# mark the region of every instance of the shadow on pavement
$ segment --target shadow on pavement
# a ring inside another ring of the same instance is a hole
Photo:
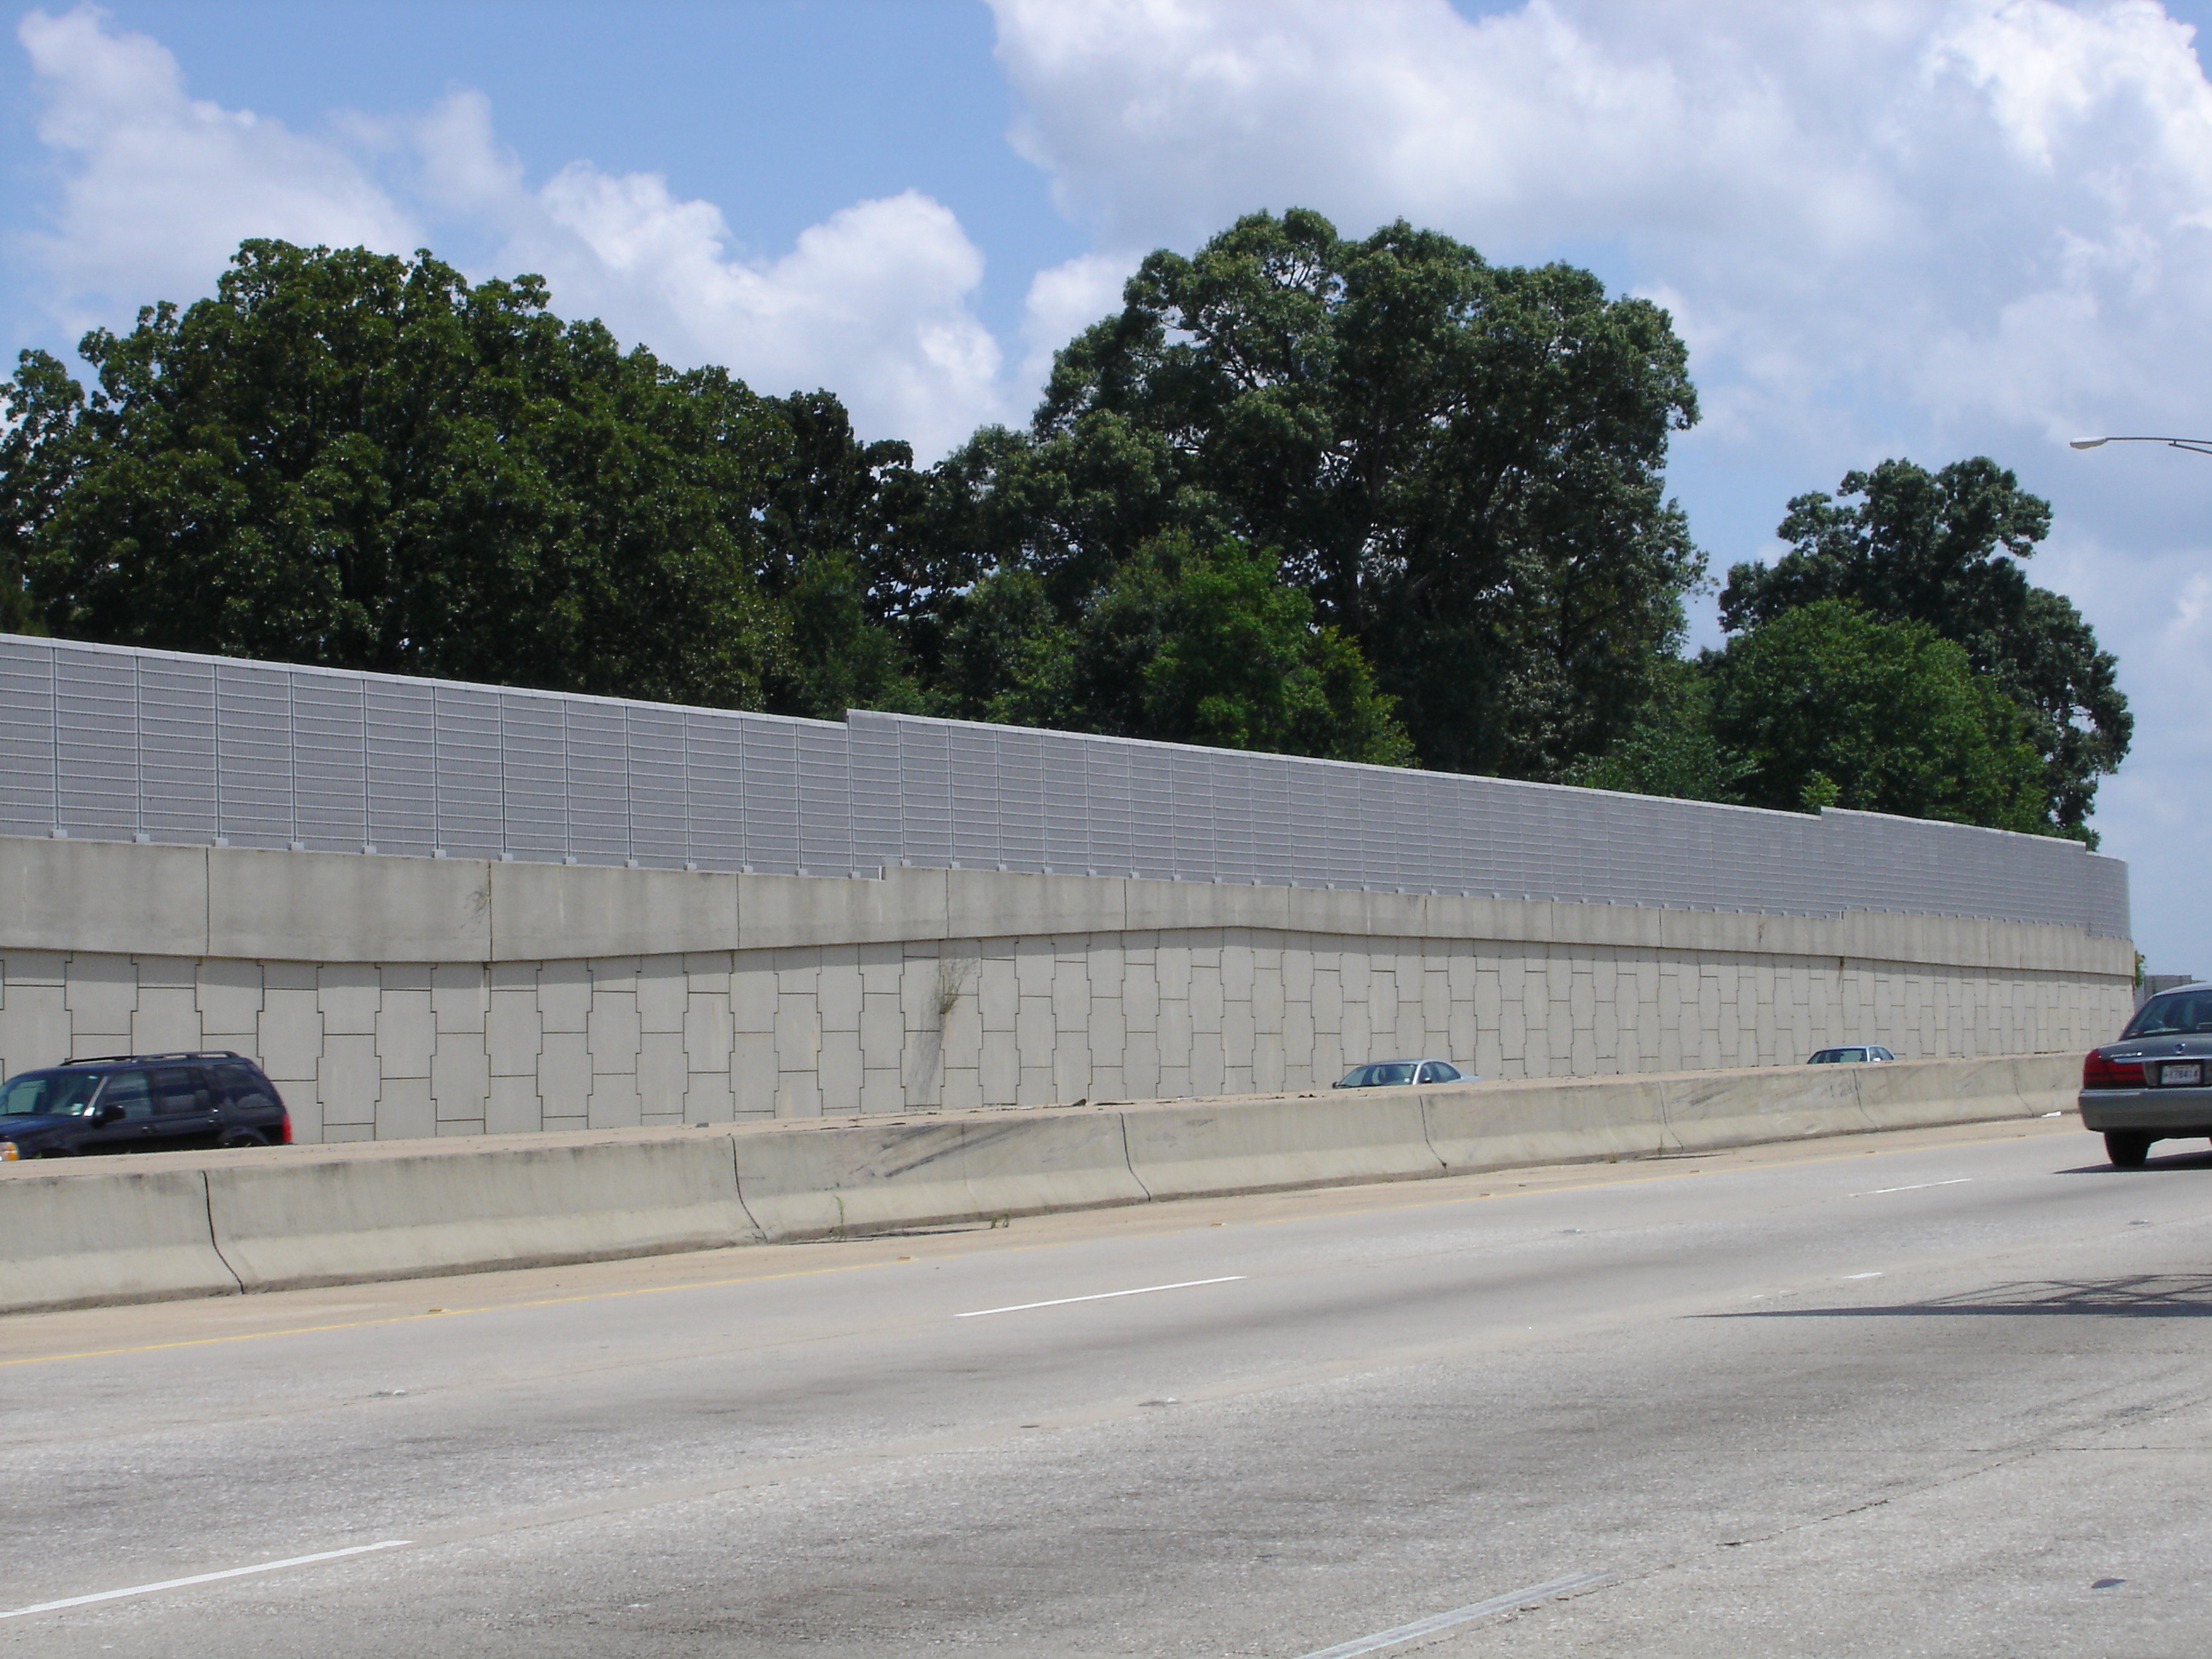
[[[2054,1170],[2055,1174],[2137,1177],[2162,1171],[2179,1173],[2212,1170],[2212,1150],[2160,1154],[2154,1146],[2153,1154],[2142,1167],[2125,1170],[2104,1161]]]
[[[1702,1316],[1708,1318],[1753,1319],[1821,1317],[1920,1317],[2000,1315],[2061,1315],[2163,1318],[2212,1316],[2212,1275],[2143,1274],[2109,1279],[2019,1281],[1925,1302],[1904,1304],[1781,1308]]]

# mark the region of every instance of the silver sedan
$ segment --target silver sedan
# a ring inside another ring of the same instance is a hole
[[[1462,1072],[1449,1062],[1435,1057],[1370,1062],[1352,1067],[1344,1079],[1331,1086],[1340,1088],[1401,1086],[1419,1084],[1481,1080]]]
[[[2085,1127],[2103,1133],[2109,1160],[2117,1168],[2140,1168],[2156,1139],[2212,1136],[2212,984],[2197,983],[2161,993],[2144,1002],[2117,1041],[2092,1050],[2086,1058],[2078,1105]]]

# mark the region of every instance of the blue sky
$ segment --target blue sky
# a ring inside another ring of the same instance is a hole
[[[623,6],[544,0],[450,0],[439,5],[398,0],[321,0],[316,3],[124,3],[106,7],[115,27],[152,35],[182,61],[194,96],[313,131],[336,109],[384,112],[428,107],[458,85],[483,91],[496,110],[501,137],[541,172],[583,158],[612,173],[661,172],[678,196],[716,202],[748,247],[778,251],[836,207],[918,186],[945,203],[990,255],[982,307],[1001,322],[1018,317],[1029,270],[1083,252],[1086,238],[1053,213],[1044,178],[1004,143],[1016,99],[992,58],[992,16],[969,0],[752,0],[735,5],[650,0]],[[40,100],[20,51],[6,74],[8,169],[33,202],[51,159],[34,133]],[[15,295],[37,311],[37,291]]]
[[[676,362],[722,361],[763,390],[829,386],[870,431],[940,451],[981,421],[1024,414],[1051,347],[1110,307],[1121,274],[1151,246],[1188,246],[1249,208],[1316,205],[1352,232],[1400,215],[1458,234],[1502,261],[1568,258],[1670,305],[1689,343],[1708,418],[1678,445],[1672,479],[1716,568],[1762,555],[1787,497],[1893,453],[1933,464],[1987,452],[2054,501],[2058,527],[2031,574],[2075,598],[2120,659],[2140,720],[2135,756],[2104,793],[2097,823],[2134,870],[2138,934],[2155,969],[2211,971],[2212,878],[2197,852],[2212,798],[2212,462],[2142,447],[2075,454],[2062,441],[2081,430],[2211,430],[2212,96],[2189,33],[2208,9],[2132,0],[1894,0],[1882,6],[1778,8],[1737,0],[1571,0],[1453,7],[1440,0],[761,0],[742,4],[117,1],[102,10],[19,10],[0,55],[0,343],[67,350],[82,327],[204,291],[240,235],[432,247],[477,275],[542,270],[565,313],[591,313]]]

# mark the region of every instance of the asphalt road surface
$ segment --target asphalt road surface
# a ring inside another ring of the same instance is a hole
[[[1107,1212],[922,1235],[0,1321],[0,1655],[758,1656],[2177,1656],[2212,1649],[2212,1159],[2173,1142],[2141,1173],[2109,1170],[2097,1141],[2060,1121],[1756,1148],[1742,1153]]]

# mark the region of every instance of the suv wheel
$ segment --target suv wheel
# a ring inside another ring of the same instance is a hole
[[[252,1131],[239,1131],[228,1135],[218,1142],[218,1149],[224,1150],[265,1146],[270,1144],[263,1135]]]

